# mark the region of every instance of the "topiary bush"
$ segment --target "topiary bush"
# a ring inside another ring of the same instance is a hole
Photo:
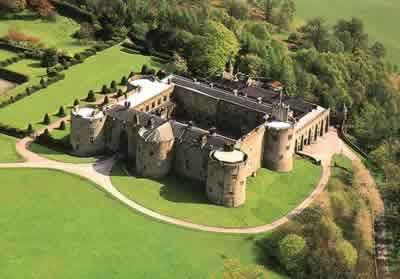
[[[92,91],[94,90],[90,90],[87,96],[86,101],[89,102],[94,102],[96,101],[96,97],[94,92]]]
[[[43,124],[45,125],[49,125],[51,121],[50,117],[48,113],[46,113],[43,120]]]

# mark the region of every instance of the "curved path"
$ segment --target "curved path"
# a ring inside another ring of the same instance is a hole
[[[27,147],[32,140],[29,138],[22,139],[16,144],[17,152],[27,161],[23,163],[16,163],[0,164],[0,168],[28,168],[51,169],[58,170],[81,176],[97,184],[102,189],[113,197],[131,208],[136,210],[141,213],[156,219],[160,221],[191,229],[209,232],[219,233],[240,234],[256,234],[271,231],[286,223],[292,218],[300,213],[306,208],[312,204],[315,199],[325,188],[331,174],[330,167],[331,157],[337,153],[342,153],[352,159],[358,158],[338,137],[336,131],[332,129],[322,138],[316,143],[306,147],[304,153],[314,157],[322,162],[322,175],[318,184],[314,191],[297,207],[285,216],[277,220],[272,223],[255,227],[237,228],[230,228],[216,227],[196,224],[166,216],[146,208],[129,199],[120,192],[112,185],[110,177],[111,171],[116,159],[112,158],[103,161],[99,161],[93,164],[72,164],[53,161],[43,158],[29,151]]]

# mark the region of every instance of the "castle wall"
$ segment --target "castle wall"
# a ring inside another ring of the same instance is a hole
[[[90,156],[98,154],[104,152],[105,144],[105,130],[104,128],[106,120],[105,116],[97,118],[85,118],[78,115],[79,114],[72,113],[71,118],[71,125],[70,142],[72,146],[74,153],[80,156]]]
[[[176,143],[174,149],[175,157],[173,166],[174,172],[185,177],[203,182],[205,182],[207,178],[207,172],[209,156],[210,150],[206,148],[201,148],[200,144]]]
[[[282,128],[277,128],[269,124],[270,126],[267,125],[267,129],[265,138],[264,155],[264,163],[265,167],[275,171],[284,172],[290,172],[293,168],[294,144],[294,127],[287,123],[283,123],[289,126],[288,127]]]
[[[216,160],[211,155],[208,166],[208,171],[206,191],[206,195],[211,202],[228,207],[238,207],[244,204],[246,199],[246,181],[247,177],[246,162],[232,163],[227,163]]]
[[[248,158],[246,169],[246,176],[254,175],[262,166],[263,158],[264,140],[265,132],[266,132],[265,125],[261,125],[255,129],[240,140],[237,145],[237,148],[247,154]]]
[[[160,178],[168,175],[171,169],[173,157],[173,146],[174,142],[173,140],[156,143],[157,142],[147,142],[139,136],[137,137],[136,152],[136,171],[138,175],[145,177],[156,178]]]
[[[200,92],[190,90],[176,85],[173,94],[173,98],[177,105],[178,110],[177,113],[185,115],[190,114],[190,118],[195,122],[202,123],[208,123],[209,126],[216,126],[216,120],[218,105],[218,99],[199,93]]]

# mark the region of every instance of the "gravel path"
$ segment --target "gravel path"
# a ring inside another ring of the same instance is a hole
[[[231,228],[215,227],[196,224],[169,217],[153,211],[142,206],[129,199],[121,193],[112,185],[110,177],[112,168],[115,162],[115,158],[112,158],[92,164],[71,164],[53,161],[41,157],[29,151],[26,147],[32,141],[29,137],[18,142],[16,147],[18,152],[25,158],[26,163],[20,163],[0,164],[0,168],[27,168],[54,169],[81,176],[95,183],[102,189],[116,199],[133,209],[138,211],[143,214],[164,222],[190,229],[209,232],[235,234],[253,234],[269,232],[286,223],[294,216],[298,214],[313,203],[315,199],[325,188],[331,174],[330,165],[331,159],[334,154],[342,153],[352,159],[358,159],[356,155],[341,141],[337,135],[336,131],[332,129],[322,138],[316,143],[306,147],[303,152],[321,161],[322,169],[322,176],[315,190],[297,207],[285,216],[269,224],[255,227],[239,228]]]

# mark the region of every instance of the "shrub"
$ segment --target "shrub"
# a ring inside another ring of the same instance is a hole
[[[61,130],[66,130],[66,125],[65,121],[61,121],[59,128]]]
[[[141,74],[147,74],[149,69],[149,67],[145,64],[144,64],[141,69]]]
[[[111,89],[115,91],[117,88],[117,84],[115,80],[113,80],[110,85]]]
[[[43,56],[42,57],[41,63],[43,67],[51,67],[56,65],[57,63],[58,65],[58,54],[56,49],[55,48],[45,49]]]
[[[26,131],[28,135],[29,133],[29,135],[33,133],[34,132],[32,124],[29,124],[27,130]]]
[[[103,105],[105,105],[109,104],[109,97],[107,96],[105,96],[103,103]]]
[[[130,72],[129,77],[130,78],[131,78],[135,75],[134,72]]]
[[[61,105],[57,114],[57,116],[61,117],[65,117],[66,115],[63,105],[62,107]]]
[[[106,85],[103,85],[101,91],[102,94],[106,94],[109,93],[109,90]]]
[[[120,85],[126,86],[128,82],[126,76],[123,76],[121,80]]]
[[[49,125],[51,121],[50,117],[48,113],[46,113],[43,120],[43,124],[48,125]]]
[[[280,241],[278,245],[278,257],[281,264],[285,267],[287,271],[295,273],[300,272],[304,270],[304,264],[307,247],[306,242],[304,238],[295,234],[289,234]]]
[[[47,87],[47,83],[45,79],[43,78],[41,78],[40,83],[40,84],[42,88],[46,88]]]
[[[123,96],[123,92],[122,89],[118,89],[117,93],[117,97],[119,97]]]
[[[80,103],[78,99],[75,99],[73,103],[74,108],[75,107],[79,105]]]
[[[90,90],[87,96],[86,101],[89,102],[94,102],[96,101],[96,97],[94,92],[92,91],[94,90]]]

